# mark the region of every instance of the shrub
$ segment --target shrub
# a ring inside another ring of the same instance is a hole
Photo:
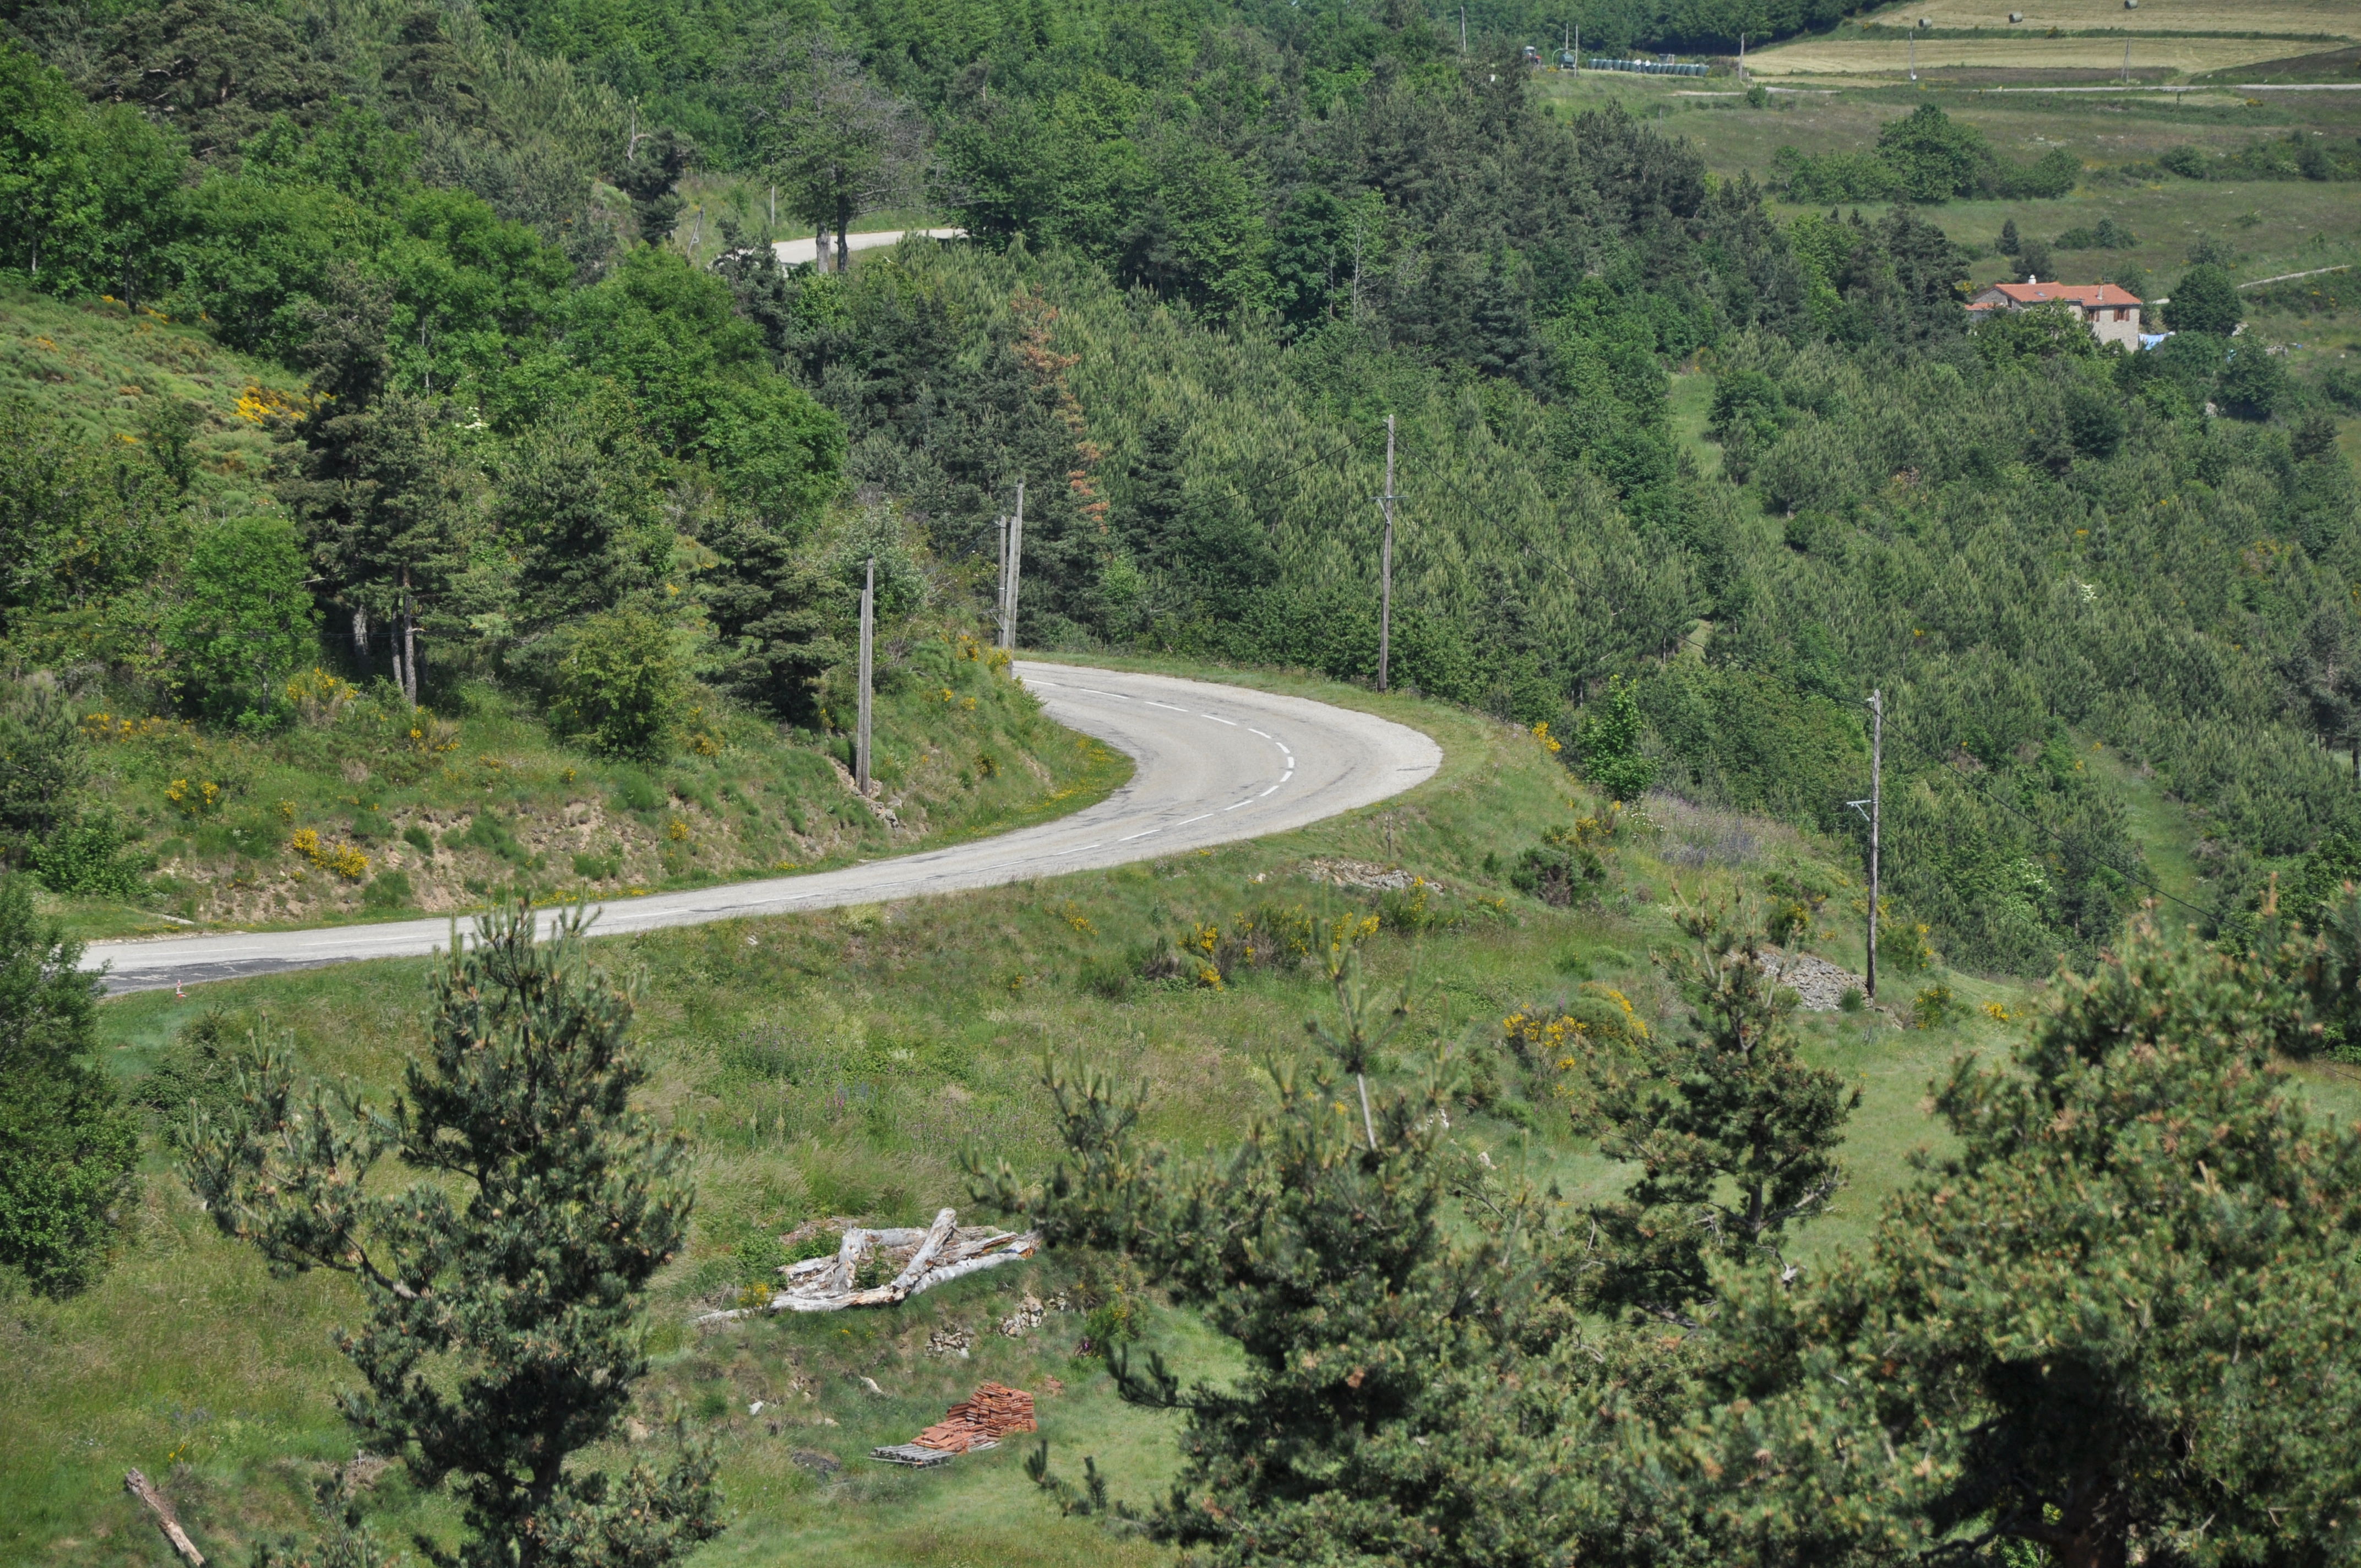
[[[2059,198],[2070,193],[2081,174],[2081,164],[2074,155],[2061,148],[2053,148],[2031,164],[2021,166],[2012,171],[2006,181],[2008,193],[2015,196],[2046,199]]]
[[[447,841],[450,845],[482,848],[514,864],[525,864],[533,858],[530,850],[513,836],[497,814],[489,808],[476,813],[466,832]]]
[[[404,828],[401,838],[431,860],[435,851],[435,844],[432,835],[423,825],[413,823]]]
[[[183,598],[164,623],[163,641],[184,689],[206,713],[259,722],[284,701],[281,685],[314,652],[316,612],[308,582],[309,567],[292,523],[280,516],[226,519],[198,534],[183,578]]]
[[[43,883],[54,892],[129,899],[139,891],[145,866],[130,847],[131,841],[112,812],[102,811],[88,815],[33,847],[31,867]]]
[[[2184,144],[2167,149],[2157,160],[2168,171],[2184,178],[2200,181],[2207,178],[2209,160],[2204,153],[2194,146]]]
[[[214,1005],[186,1025],[166,1045],[148,1075],[137,1080],[131,1091],[136,1101],[177,1122],[186,1120],[192,1108],[216,1115],[225,1115],[237,1100],[234,1055],[236,1044],[251,1033],[247,1018]]]
[[[319,869],[329,872],[349,882],[357,882],[367,874],[369,862],[367,856],[354,846],[323,839],[314,828],[297,829],[291,839],[290,848]]]
[[[670,627],[647,612],[625,608],[587,617],[566,635],[566,646],[556,663],[551,715],[561,727],[609,755],[653,761],[671,753],[686,686]]]
[[[1936,959],[1927,940],[1930,931],[1929,926],[1881,909],[1877,937],[1878,961],[1890,972],[1913,975],[1931,967]]]
[[[363,901],[366,905],[374,908],[397,908],[406,906],[413,902],[414,894],[410,879],[404,871],[393,870],[382,872],[370,882],[364,891]]]
[[[1604,887],[1609,880],[1604,861],[1595,850],[1564,839],[1525,850],[1509,873],[1510,883],[1517,890],[1554,907],[1565,908]]]
[[[1435,888],[1422,878],[1415,878],[1410,889],[1380,893],[1378,902],[1378,917],[1382,927],[1403,935],[1415,936],[1440,929],[1447,929],[1458,924],[1458,913],[1435,907],[1431,901]]]
[[[2104,217],[2094,226],[2076,226],[2060,235],[2054,244],[2059,250],[2133,249],[2139,242],[2133,232],[2116,224],[2112,217]]]
[[[666,804],[666,795],[645,775],[635,771],[625,771],[616,776],[612,798],[618,808],[631,812],[652,812],[661,808]]]
[[[1156,955],[1151,948],[1137,948],[1111,960],[1098,958],[1086,959],[1077,972],[1076,982],[1079,989],[1106,1001],[1118,1002],[1129,999],[1143,974],[1148,970]]]
[[[1912,1014],[1916,1026],[1922,1030],[1934,1030],[1967,1015],[1967,1010],[1947,985],[1938,983],[1920,990],[1912,1002]]]

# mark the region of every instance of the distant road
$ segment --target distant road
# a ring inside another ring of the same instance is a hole
[[[909,233],[938,239],[964,238],[965,231],[954,227],[913,231],[892,231],[851,234],[845,237],[848,251],[858,251],[893,246]],[[773,247],[782,267],[813,263],[816,259],[818,240],[812,238],[775,241]],[[830,236],[829,254],[833,257],[833,236]]]
[[[2249,289],[2280,281],[2300,280],[2303,278],[2349,270],[2351,263],[2274,276],[2237,284],[2237,289]]]
[[[1314,701],[1204,682],[1024,660],[1015,669],[1057,722],[1100,740],[1135,759],[1134,778],[1107,800],[1059,820],[975,841],[829,872],[643,896],[598,905],[596,932],[605,935],[964,891],[1112,866],[1282,832],[1391,797],[1433,775],[1443,761],[1439,747],[1425,734],[1381,718]],[[84,967],[112,966],[105,983],[111,992],[162,989],[369,959],[423,956],[449,943],[446,917],[361,926],[91,943]]]

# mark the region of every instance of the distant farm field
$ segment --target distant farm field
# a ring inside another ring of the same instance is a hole
[[[2015,36],[1985,38],[1928,38],[1916,43],[1916,68],[1922,73],[1931,71],[2105,72],[2122,69],[2125,59],[2125,38]],[[1911,43],[1899,39],[1811,39],[1749,54],[1751,71],[1767,77],[1899,75],[1911,68]],[[2289,52],[2285,38],[2172,34],[2131,37],[2131,67],[2135,74],[2166,71],[2187,75],[2213,72],[2285,57]]]
[[[2126,8],[2120,0],[1906,0],[1862,19],[1864,26],[1909,26],[1924,16],[1936,29],[1997,27],[2015,33],[2036,33],[2054,27],[2065,29],[2126,28],[2145,33],[2189,32],[2212,34],[2260,33],[2310,37],[2355,37],[2361,27],[2361,9],[2347,0],[2142,0],[2136,10]],[[2022,13],[2024,21],[2012,25],[2007,18],[2012,9]]]

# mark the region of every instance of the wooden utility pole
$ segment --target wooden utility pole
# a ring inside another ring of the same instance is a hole
[[[401,668],[400,678],[408,707],[414,710],[418,704],[418,686],[415,645],[415,615],[407,566],[402,570],[401,628]]]
[[[1746,33],[1741,30],[1739,35],[1739,51],[1737,73],[1739,80],[1742,82],[1746,80],[1745,60],[1745,51]]]
[[[1016,634],[1021,569],[1022,537],[1025,484],[1020,479],[1016,486],[1016,510],[1009,521],[1005,571],[1004,612],[1001,648],[1014,652]]]
[[[1005,513],[996,518],[996,578],[994,617],[995,633],[995,647],[1005,647],[1007,623],[1006,609],[1008,569],[1009,520]]]
[[[1381,600],[1378,685],[1381,692],[1389,690],[1389,648],[1391,579],[1394,537],[1395,504],[1395,416],[1389,413],[1385,493],[1383,497],[1384,529],[1381,551]]]
[[[1876,968],[1878,914],[1880,892],[1880,842],[1882,803],[1882,690],[1874,689],[1868,704],[1872,715],[1872,786],[1870,817],[1869,894],[1865,973],[1867,999],[1873,1001],[1876,995]]]
[[[874,607],[874,554],[868,558],[865,581],[861,602],[855,781],[857,792],[866,797],[871,792]]]

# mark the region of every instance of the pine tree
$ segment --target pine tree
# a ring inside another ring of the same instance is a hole
[[[1176,568],[1185,547],[1184,431],[1179,420],[1161,413],[1148,420],[1141,432],[1139,455],[1132,465],[1127,497],[1118,515],[1129,545],[1139,560],[1161,570]]]
[[[628,1104],[648,1071],[629,1039],[631,999],[584,959],[578,913],[539,945],[527,905],[480,919],[473,946],[448,958],[434,979],[430,1052],[406,1068],[402,1092],[386,1113],[361,1105],[349,1087],[297,1086],[283,1051],[260,1042],[241,1067],[239,1106],[222,1122],[200,1116],[182,1139],[186,1174],[225,1234],[253,1243],[281,1275],[324,1267],[354,1276],[369,1312],[366,1328],[340,1332],[339,1345],[367,1385],[341,1400],[347,1419],[379,1451],[400,1455],[423,1488],[453,1478],[467,1538],[458,1550],[428,1549],[445,1568],[662,1568],[722,1530],[712,1457],[679,1436],[668,1469],[640,1463],[621,1476],[568,1466],[574,1454],[613,1435],[644,1372],[639,1293],[683,1242],[693,1201],[685,1149]],[[426,1179],[397,1191],[371,1175],[389,1157]]]
[[[1712,1266],[1772,1264],[1785,1280],[1801,1272],[1780,1251],[1787,1232],[1826,1212],[1843,1179],[1836,1156],[1846,1119],[1861,1100],[1836,1074],[1804,1064],[1784,1018],[1793,1003],[1766,970],[1759,934],[1737,928],[1717,912],[1695,912],[1681,922],[1697,948],[1672,963],[1690,998],[1692,1038],[1674,1055],[1662,1077],[1617,1091],[1605,1107],[1616,1128],[1599,1143],[1601,1156],[1642,1168],[1623,1200],[1594,1207],[1599,1246],[1578,1278],[1577,1292],[1595,1306],[1637,1312],[1691,1327],[1716,1292]]]
[[[979,1198],[1027,1212],[1051,1245],[1117,1249],[1241,1352],[1243,1373],[1183,1388],[1157,1355],[1112,1362],[1126,1400],[1182,1412],[1182,1473],[1147,1528],[1220,1565],[1560,1562],[1565,1542],[1586,1531],[1615,1536],[1564,1456],[1587,1418],[1577,1403],[1564,1431],[1560,1407],[1575,1379],[1556,1368],[1567,1355],[1590,1368],[1586,1334],[1533,1288],[1539,1255],[1554,1244],[1536,1194],[1510,1189],[1452,1145],[1447,1080],[1432,1071],[1415,1091],[1378,1093],[1365,1122],[1353,1089],[1324,1070],[1273,1065],[1277,1103],[1232,1154],[1192,1160],[1136,1139],[1143,1102],[1101,1077],[1048,1074],[1067,1151],[1041,1185],[1022,1187],[1005,1166],[976,1185]],[[1032,1471],[1071,1512],[1102,1508],[1095,1466],[1087,1497],[1054,1478],[1042,1453]],[[1367,1036],[1349,1020],[1340,1035]]]
[[[2273,1057],[2306,1047],[2312,1030],[2303,997],[2265,964],[2142,929],[2090,980],[2064,979],[2060,1003],[2004,1065],[1961,1058],[1932,1102],[1960,1143],[1886,1205],[1868,1254],[1823,1269],[1801,1290],[1759,1277],[1736,1287],[1683,1418],[1665,1423],[1642,1464],[1659,1507],[1696,1510],[1724,1563],[2002,1561],[2005,1542],[2027,1543],[2064,1568],[2118,1568],[2128,1563],[2260,1563],[2339,1561],[2350,1553],[2361,1472],[2349,1436],[2361,1335],[2351,1304],[2361,1217],[2361,1131],[2320,1120]]]
[[[79,968],[82,946],[36,916],[28,878],[0,876],[0,1264],[19,1270],[37,1290],[58,1297],[86,1288],[102,1266],[113,1226],[112,1211],[123,1194],[137,1157],[137,1131],[119,1104],[112,1080],[93,1058],[99,981]]]
[[[675,187],[694,162],[698,149],[691,138],[667,127],[629,136],[622,163],[614,175],[615,184],[628,196],[642,242],[655,245],[669,236],[686,203]]]

